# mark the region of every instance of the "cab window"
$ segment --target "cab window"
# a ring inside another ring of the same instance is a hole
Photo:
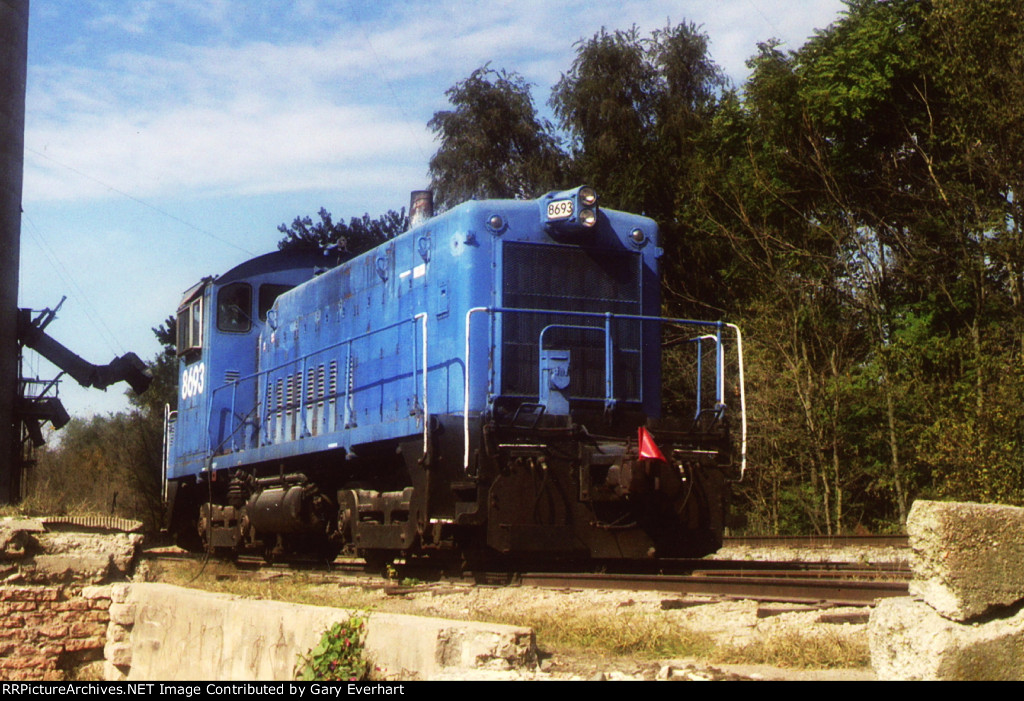
[[[181,356],[202,347],[202,317],[203,297],[199,296],[179,309],[177,321],[177,354]]]
[[[259,301],[258,316],[261,321],[266,321],[267,313],[272,307],[278,296],[290,290],[293,286],[289,285],[275,284],[261,284],[259,290]]]
[[[251,312],[252,308],[252,289],[249,284],[240,282],[227,285],[220,289],[217,294],[217,328],[221,331],[235,333],[244,333],[249,331],[252,326]]]

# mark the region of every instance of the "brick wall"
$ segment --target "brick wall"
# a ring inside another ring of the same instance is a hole
[[[69,671],[85,663],[102,660],[107,637],[111,596],[111,586],[93,586],[19,585],[15,586],[0,586],[0,679],[13,681],[30,680],[64,680]]]

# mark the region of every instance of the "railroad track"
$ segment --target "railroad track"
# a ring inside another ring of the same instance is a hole
[[[834,549],[845,548],[908,548],[908,539],[906,535],[864,535],[862,536],[749,536],[725,537],[723,547],[786,548],[804,548],[813,549],[830,548]]]
[[[314,575],[317,580],[383,587],[389,594],[406,595],[427,589],[433,583],[454,583],[499,586],[520,585],[555,588],[584,589],[616,589],[630,591],[658,591],[676,595],[696,595],[799,604],[866,606],[881,598],[908,595],[909,569],[898,565],[867,566],[862,563],[723,560],[677,560],[658,563],[658,571],[638,572],[527,572],[490,569],[464,572],[460,575],[443,574],[435,567],[418,563],[397,563],[391,580],[365,571],[364,562],[355,558],[343,558],[330,565],[308,561],[268,565],[255,557],[241,557],[235,564],[240,577],[259,572],[264,576],[298,571]],[[170,552],[150,556],[159,559],[201,558]],[[402,587],[397,583],[410,580],[418,583]]]
[[[908,595],[908,573],[894,571],[887,575],[877,571],[857,574],[854,569],[844,573],[839,570],[806,570],[799,572],[787,569],[775,570],[767,568],[761,571],[718,569],[684,575],[626,575],[574,573],[570,574],[526,574],[521,577],[522,583],[537,586],[618,589],[656,591],[678,594],[702,595],[772,602],[858,606],[870,605],[880,598]]]

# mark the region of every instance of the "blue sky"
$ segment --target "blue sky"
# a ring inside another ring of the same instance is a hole
[[[131,349],[147,359],[160,350],[150,330],[174,312],[182,291],[205,275],[222,273],[237,263],[276,247],[278,225],[326,207],[337,219],[407,207],[409,191],[427,186],[427,162],[437,147],[426,124],[434,112],[448,107],[444,91],[485,63],[522,74],[533,86],[537,105],[544,109],[550,90],[574,58],[573,44],[605,27],[611,30],[637,26],[642,33],[684,21],[696,22],[710,38],[712,57],[738,85],[746,76],[745,62],[759,42],[777,36],[789,50],[799,48],[810,34],[834,21],[843,7],[841,0],[604,0],[549,2],[338,1],[246,2],[239,0],[31,0],[21,260],[20,307],[44,308],[69,297],[48,332],[92,362],[102,363]],[[105,392],[80,390],[68,379],[60,394],[73,417],[126,408],[120,385]],[[27,370],[48,377],[56,373],[43,361],[33,360]]]

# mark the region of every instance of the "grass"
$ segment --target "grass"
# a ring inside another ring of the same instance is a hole
[[[310,605],[367,610],[375,608],[379,601],[378,594],[359,587],[340,587],[334,584],[328,585],[316,581],[316,577],[300,572],[292,573],[279,578],[260,580],[242,574],[231,564],[211,560],[202,566],[194,562],[179,564],[155,563],[152,568],[153,578],[165,583],[258,599],[275,600]]]
[[[679,628],[666,619],[642,614],[618,614],[609,616],[591,613],[549,613],[504,611],[500,609],[480,612],[476,619],[532,628],[547,648],[597,652],[605,655],[639,657],[650,659],[666,657],[705,657],[715,645],[710,635]]]
[[[712,663],[761,664],[798,669],[863,668],[870,665],[870,657],[866,642],[855,642],[834,633],[773,633],[743,645],[718,643],[712,634],[682,627],[665,618],[641,614],[613,615],[502,614],[498,612],[483,616],[479,619],[531,627],[544,645],[558,650],[599,652],[607,656],[619,656],[649,660],[672,658],[692,658]]]
[[[866,668],[870,666],[870,654],[866,640],[852,640],[834,633],[804,633],[789,631],[784,633],[772,633],[743,646],[724,646],[717,651],[714,661],[724,663],[763,664],[786,668],[807,669]]]

